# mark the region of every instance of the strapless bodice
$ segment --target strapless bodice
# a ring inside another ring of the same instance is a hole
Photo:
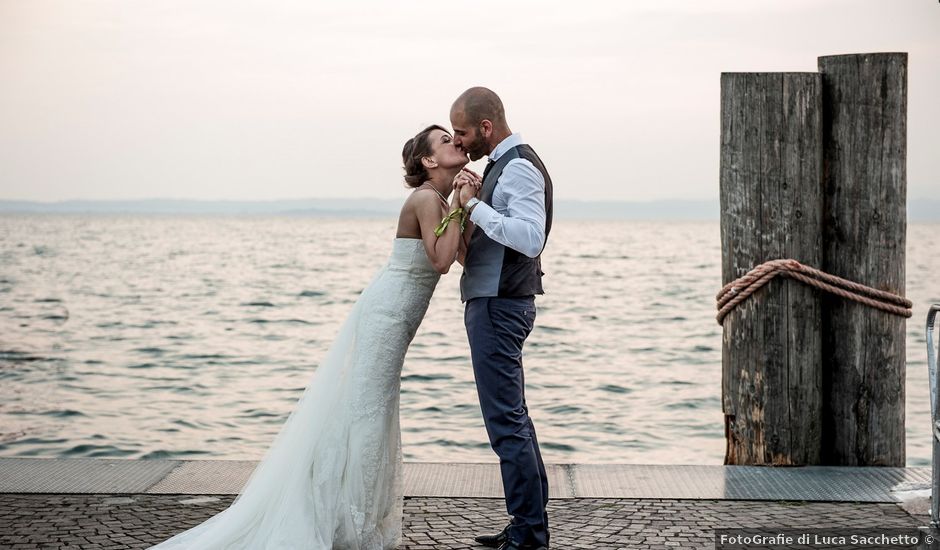
[[[394,238],[392,250],[389,260],[389,267],[399,269],[403,269],[416,272],[429,272],[437,274],[437,272],[431,263],[428,257],[422,240],[411,238]]]

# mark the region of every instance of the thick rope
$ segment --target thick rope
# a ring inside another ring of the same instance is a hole
[[[729,312],[777,275],[794,279],[850,300],[897,315],[908,318],[912,316],[912,301],[892,293],[876,289],[805,266],[792,259],[781,259],[766,262],[753,269],[745,275],[723,287],[716,297],[718,311],[717,320],[720,325]]]

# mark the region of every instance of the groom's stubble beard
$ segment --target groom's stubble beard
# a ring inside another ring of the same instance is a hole
[[[468,154],[473,161],[476,161],[489,154],[490,149],[483,136],[478,131],[475,139],[467,150]]]

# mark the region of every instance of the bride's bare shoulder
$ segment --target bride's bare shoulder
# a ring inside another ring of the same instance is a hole
[[[414,189],[406,198],[401,207],[399,219],[397,237],[420,238],[419,212],[426,208],[427,194]]]
[[[416,189],[409,194],[403,205],[403,211],[407,209],[412,212],[418,212],[426,209],[430,207],[434,207],[439,203],[440,199],[431,190],[425,189]]]

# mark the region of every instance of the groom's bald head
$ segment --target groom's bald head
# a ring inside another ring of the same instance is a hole
[[[471,160],[476,160],[490,153],[500,142],[511,134],[506,119],[502,102],[494,92],[484,87],[474,87],[463,92],[452,105],[450,117],[454,133],[454,145],[469,155]]]
[[[485,87],[473,87],[462,93],[453,104],[451,112],[460,111],[466,116],[466,121],[471,124],[476,125],[485,120],[490,120],[495,127],[506,126],[506,119],[503,105],[497,94]]]

